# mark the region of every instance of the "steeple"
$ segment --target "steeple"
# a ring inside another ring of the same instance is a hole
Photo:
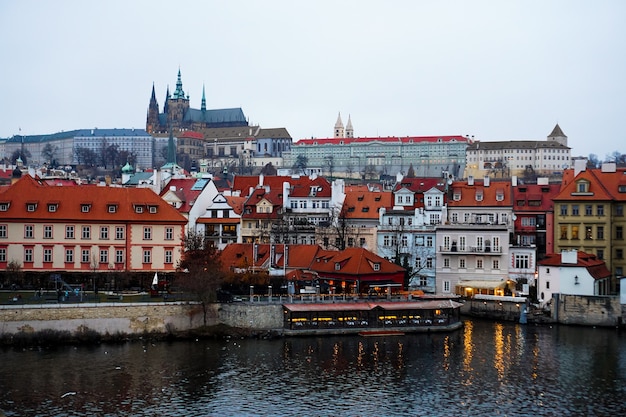
[[[206,106],[205,91],[205,87],[203,83],[202,94],[201,107],[201,111],[204,112],[206,111]]]
[[[337,138],[341,138],[345,137],[344,134],[344,127],[341,118],[340,112],[339,112],[337,120],[334,127],[334,137]]]
[[[177,79],[176,87],[175,91],[173,95],[173,99],[185,99],[186,97],[183,90],[182,85],[182,81],[180,67],[179,69]]]
[[[169,84],[167,87],[165,100],[164,107],[164,114],[167,114],[169,110],[169,104],[168,104],[170,97]]]
[[[557,123],[554,128],[552,132],[548,135],[547,140],[550,141],[554,141],[559,143],[565,146],[567,146],[567,141],[568,137],[564,134],[558,123]]]
[[[176,148],[174,143],[173,134],[173,130],[170,126],[169,133],[168,145],[167,154],[167,164],[177,165],[176,164]]]
[[[156,101],[155,86],[153,82],[152,91],[148,110],[147,117],[146,126],[146,130],[148,133],[152,133],[158,129],[159,121],[159,106],[157,100]]]
[[[353,138],[354,136],[353,127],[351,121],[351,117],[349,114],[349,118],[346,127],[345,132],[345,136],[348,138]]]

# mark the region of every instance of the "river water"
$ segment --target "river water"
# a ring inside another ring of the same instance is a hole
[[[469,320],[461,330],[447,334],[420,334],[385,337],[340,336],[253,340],[229,339],[146,343],[141,341],[93,346],[66,346],[49,349],[0,349],[0,415],[13,416],[616,416],[626,415],[626,334],[610,329],[552,326],[536,326]]]

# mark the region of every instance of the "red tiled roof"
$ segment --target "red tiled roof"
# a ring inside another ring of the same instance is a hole
[[[429,190],[434,187],[442,191],[445,189],[445,185],[442,179],[438,178],[408,178],[404,177],[401,181],[396,183],[393,190],[394,192],[400,190],[401,188],[405,188],[413,192],[422,193]]]
[[[468,181],[455,181],[451,186],[451,194],[452,198],[449,198],[447,202],[448,206],[453,207],[493,207],[512,206],[512,195],[510,182],[506,181],[498,182],[491,180],[489,186],[485,187],[483,181],[475,181],[473,185],[468,185]],[[461,199],[457,202],[454,197],[459,191],[461,195]],[[476,200],[476,194],[482,192],[482,200]],[[498,201],[497,196],[502,195],[502,199]]]
[[[324,251],[326,256],[313,264],[311,269],[320,273],[339,273],[343,275],[347,274],[357,276],[376,275],[401,273],[405,272],[403,268],[363,248],[347,248],[342,251]],[[374,264],[379,264],[379,270],[374,269]],[[336,266],[337,262],[340,266],[339,270]]]
[[[83,220],[87,222],[104,222],[119,221],[145,223],[187,223],[187,221],[178,211],[163,200],[149,188],[129,188],[98,186],[67,187],[63,186],[49,186],[26,175],[0,195],[0,201],[10,203],[9,209],[1,214],[3,218],[42,220]],[[33,203],[37,204],[36,210],[32,212],[27,211],[27,203]],[[83,212],[82,207],[86,204],[90,205],[89,212]],[[116,205],[116,212],[109,212],[109,205]],[[48,211],[51,204],[58,204],[54,211]],[[142,214],[137,212],[136,206],[143,206]],[[150,213],[149,207],[156,207],[156,213]]]
[[[233,191],[240,191],[242,197],[250,195],[250,189],[256,189],[257,186],[266,187],[273,191],[280,191],[282,194],[283,184],[286,182],[290,184],[292,190],[289,195],[293,195],[294,192],[299,193],[295,196],[299,196],[306,191],[306,196],[308,196],[310,191],[310,186],[322,186],[322,194],[317,194],[320,196],[330,196],[330,184],[325,178],[319,177],[312,179],[306,176],[297,177],[285,176],[264,176],[262,185],[259,184],[260,180],[260,176],[243,176],[239,175],[234,178],[232,187]]]
[[[203,190],[192,190],[192,188],[197,181],[196,179],[188,178],[183,179],[171,179],[166,186],[161,192],[161,197],[162,197],[169,192],[173,192],[182,201],[182,205],[177,210],[182,213],[187,213],[192,209],[192,204]]]
[[[455,135],[451,136],[435,136],[413,137],[368,137],[346,138],[324,138],[300,139],[291,146],[316,145],[337,145],[357,143],[384,142],[401,143],[417,143],[421,142],[436,143],[440,141],[444,143],[455,142],[461,142],[470,143],[469,139],[460,135]]]
[[[204,135],[203,134],[199,132],[190,131],[186,131],[181,134],[177,135],[178,138],[185,138],[200,139],[204,139]]]
[[[527,211],[538,212],[547,212],[553,210],[553,203],[552,198],[558,194],[561,186],[560,184],[539,185],[535,184],[526,184],[513,187],[513,202],[514,210],[521,212]],[[540,201],[540,205],[529,205],[529,201]]]
[[[602,172],[602,169],[589,169],[579,172],[577,176],[573,177],[573,170],[565,170],[566,175],[564,175],[563,184],[560,191],[553,199],[561,201],[566,200],[589,201],[600,200],[604,201],[614,199],[622,201],[626,200],[626,192],[619,192],[619,185],[625,185],[626,168],[620,168],[613,172]],[[589,193],[582,195],[577,192],[577,184],[579,180],[585,180],[589,182]]]
[[[346,218],[353,219],[378,219],[379,215],[379,209],[382,207],[387,208],[393,206],[393,196],[391,192],[377,192],[369,191],[367,187],[362,188],[354,188],[358,191],[353,191],[353,189],[347,189],[343,207]]]
[[[246,198],[244,197],[226,196],[224,196],[229,206],[232,207],[235,214],[241,215],[243,211],[243,206],[246,200]]]
[[[606,263],[595,255],[579,251],[577,253],[577,264],[565,263],[562,262],[562,258],[560,253],[553,253],[547,254],[545,258],[537,263],[543,266],[566,267],[583,267],[587,269],[591,276],[595,279],[601,279],[610,277],[611,273],[606,266]]]

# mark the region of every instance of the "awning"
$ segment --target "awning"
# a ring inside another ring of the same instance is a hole
[[[466,288],[483,289],[490,289],[503,288],[507,285],[507,281],[499,281],[477,280],[472,281],[462,281],[457,284],[457,286]]]

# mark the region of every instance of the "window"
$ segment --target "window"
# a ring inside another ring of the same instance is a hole
[[[623,239],[623,227],[621,226],[616,226],[616,230],[615,228],[616,234],[616,239]]]
[[[546,281],[546,289],[550,289],[550,281]]]
[[[585,239],[591,239],[593,238],[592,233],[592,227],[590,226],[585,226]]]
[[[577,191],[580,193],[586,193],[588,188],[588,184],[584,182],[579,182],[577,185]]]
[[[568,239],[568,228],[569,227],[561,225],[563,226],[560,226],[560,239]]]
[[[574,216],[578,216],[579,214],[579,205],[572,205],[572,215]]]
[[[85,240],[91,239],[91,227],[89,226],[82,226],[82,234],[81,232],[82,239],[87,239]]]
[[[166,227],[165,230],[165,240],[173,240],[174,235],[173,228],[171,227]]]
[[[28,203],[27,206],[27,211],[30,212],[34,212],[36,209],[37,205],[33,203]]]
[[[500,269],[499,264],[499,260],[495,259],[492,262],[492,269],[497,270],[499,270]]]
[[[447,292],[446,293],[450,292],[450,281],[446,280],[444,280],[443,283],[443,292]]]
[[[596,229],[596,238],[600,240],[603,239],[604,239],[604,227],[602,226],[597,226]]]
[[[115,230],[115,239],[118,240],[123,240],[124,238],[124,227],[118,226],[117,226]]]
[[[151,240],[152,235],[152,231],[151,227],[144,227],[143,230],[143,239],[146,240]]]
[[[81,263],[89,263],[90,261],[90,250],[88,249],[82,249],[81,252]]]
[[[483,263],[483,259],[481,258],[476,258],[476,269],[482,269],[484,268]]]
[[[6,248],[0,248],[0,262],[6,262],[7,260],[6,256],[7,250]]]
[[[623,259],[623,249],[619,248],[620,249],[616,249],[616,258],[619,259]]]
[[[143,252],[143,263],[146,264],[150,264],[151,262],[151,250],[149,249],[144,249]]]
[[[56,212],[57,210],[58,205],[56,204],[48,204],[48,211],[52,213]]]
[[[458,246],[459,251],[463,252],[466,251],[466,236],[459,236],[459,248]]]
[[[81,204],[81,212],[84,213],[88,213],[90,210],[90,205],[88,204]]]
[[[466,262],[465,258],[459,258],[459,266],[458,264],[459,269],[465,269],[466,267]]]
[[[593,213],[593,206],[591,205],[585,205],[585,215],[587,216],[591,216]]]
[[[452,213],[451,217],[451,221],[454,223],[458,223],[458,213]]]
[[[388,235],[384,235],[383,240],[383,246],[387,247],[390,246],[390,237]]]
[[[478,201],[482,201],[483,199],[483,192],[481,191],[477,191],[475,197],[477,202]]]
[[[100,252],[99,262],[103,264],[108,264],[108,250],[106,249],[101,249]]]
[[[31,248],[25,248],[24,251],[24,262],[32,263],[33,261],[33,249]]]
[[[173,262],[173,251],[170,249],[166,249],[165,252],[164,259],[164,263],[167,264],[172,264]]]
[[[597,216],[604,216],[604,205],[599,204],[598,206],[597,204],[596,210]]]
[[[123,263],[124,261],[124,251],[120,249],[116,249],[115,254],[115,262],[119,264]]]
[[[433,237],[431,236],[427,236],[426,239],[426,246],[429,247],[433,247]]]
[[[341,265],[338,261],[336,264],[335,262],[335,270],[339,270],[341,269]]]
[[[141,206],[135,206],[135,212],[139,214],[143,213],[143,207]]]
[[[75,235],[75,231],[74,226],[66,226],[65,231],[65,238],[68,239],[74,239]]]
[[[579,226],[577,225],[572,225],[572,239],[574,240],[578,240],[579,238]]]
[[[403,235],[401,239],[401,246],[406,247],[408,246],[408,236],[404,235]]]
[[[443,267],[446,268],[450,268],[450,258],[444,258],[443,261]]]
[[[73,263],[74,261],[74,250],[70,248],[69,248],[65,250],[65,263]]]
[[[1,224],[0,227],[0,238],[7,238],[7,225],[5,224]]]
[[[605,259],[604,258],[604,250],[602,249],[598,249],[597,252],[597,258],[601,260]]]
[[[44,239],[52,239],[53,235],[53,227],[50,225],[44,225]]]
[[[52,261],[52,248],[44,248],[43,253],[43,262],[46,263],[51,263]]]
[[[116,205],[110,204],[112,205],[108,205],[108,212],[111,213],[116,213],[117,209],[117,205]]]
[[[355,241],[353,237],[349,237],[348,240],[348,247],[354,247]]]
[[[566,216],[568,213],[568,206],[564,204],[562,205],[560,205],[560,213],[562,216]]]
[[[528,269],[530,266],[530,255],[526,254],[516,254],[515,257],[515,268],[518,269]]]
[[[426,263],[426,268],[432,269],[433,267],[433,258],[429,258],[431,257],[427,258]]]
[[[24,228],[24,238],[27,238],[32,239],[34,236],[34,226],[32,225],[25,225]]]
[[[617,205],[615,208],[616,216],[624,216],[624,206],[622,205]]]
[[[379,271],[380,269],[381,264],[379,263],[374,263],[373,266],[373,270],[375,271]]]
[[[534,217],[523,217],[521,220],[521,224],[522,226],[531,227],[535,227],[536,225],[536,218]]]
[[[8,203],[0,203],[0,211],[8,211],[9,205]]]
[[[366,239],[362,237],[361,237],[359,241],[359,243],[360,247],[364,247],[366,244]]]
[[[108,240],[109,238],[109,227],[107,226],[104,226],[100,227],[100,239],[103,240]]]
[[[157,213],[157,206],[149,206],[149,213],[153,214]]]

